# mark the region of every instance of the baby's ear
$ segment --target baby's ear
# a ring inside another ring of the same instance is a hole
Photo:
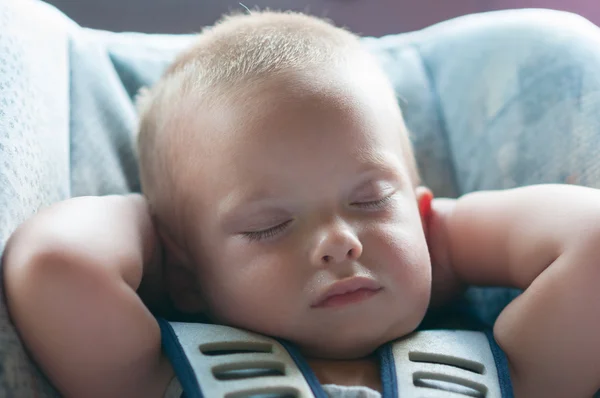
[[[415,194],[420,215],[424,231],[427,237],[429,220],[431,215],[431,204],[433,199],[433,195],[431,190],[424,186],[418,186],[415,190]]]

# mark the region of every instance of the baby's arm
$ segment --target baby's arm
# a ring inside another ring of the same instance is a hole
[[[161,352],[159,326],[136,293],[141,282],[144,269],[156,261],[156,239],[144,198],[138,195],[122,196],[72,198],[43,210],[17,229],[7,244],[3,262],[4,282],[9,310],[23,340],[33,356],[63,395],[69,397],[161,397],[172,375],[171,367]]]
[[[460,279],[468,284],[512,286],[525,289],[524,293],[510,304],[502,313],[495,324],[494,333],[499,344],[508,354],[516,397],[589,397],[600,387],[600,190],[573,186],[543,185],[496,192],[484,192],[467,195],[458,200],[446,220],[450,264]],[[439,202],[438,207],[442,208],[444,204],[452,206],[451,202]]]

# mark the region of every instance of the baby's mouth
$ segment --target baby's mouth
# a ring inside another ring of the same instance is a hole
[[[383,289],[381,285],[372,279],[364,277],[351,277],[336,282],[329,286],[322,292],[311,306],[311,308],[329,308],[340,307],[361,302],[370,298],[377,294]]]

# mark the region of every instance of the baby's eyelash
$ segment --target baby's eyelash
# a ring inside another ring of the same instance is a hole
[[[246,238],[251,241],[258,241],[270,238],[276,235],[284,230],[291,222],[291,219],[285,222],[270,228],[264,230],[256,231],[243,232],[242,235]]]
[[[353,205],[361,208],[372,209],[379,209],[385,207],[391,200],[393,196],[394,195],[389,195],[379,200],[364,202],[356,202],[351,204]]]

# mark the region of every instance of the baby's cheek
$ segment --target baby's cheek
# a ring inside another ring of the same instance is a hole
[[[423,233],[418,229],[395,224],[381,224],[371,235],[371,243],[378,248],[380,252],[393,262],[404,263],[408,265],[423,262],[423,255],[428,253],[426,242]]]
[[[406,228],[392,228],[388,231],[388,235],[393,235],[394,239],[388,240],[389,256],[389,268],[383,272],[389,272],[387,280],[391,282],[390,291],[395,311],[405,317],[401,325],[411,325],[415,328],[421,321],[429,304],[431,293],[431,265],[426,242],[424,237],[420,230],[416,229],[411,230]]]
[[[265,333],[272,332],[272,328],[281,323],[282,319],[292,313],[290,305],[298,300],[293,298],[294,292],[298,291],[293,274],[293,265],[280,256],[269,254],[243,258],[238,257],[229,259],[228,263],[223,265],[219,271],[220,291],[214,291],[213,310],[220,319],[229,324]]]
[[[414,289],[418,290],[423,289],[429,286],[431,279],[431,269],[428,250],[424,236],[420,230],[396,225],[383,225],[373,238],[371,253],[376,256],[375,263],[384,269],[380,270],[389,276],[393,280],[404,288],[409,290]]]

